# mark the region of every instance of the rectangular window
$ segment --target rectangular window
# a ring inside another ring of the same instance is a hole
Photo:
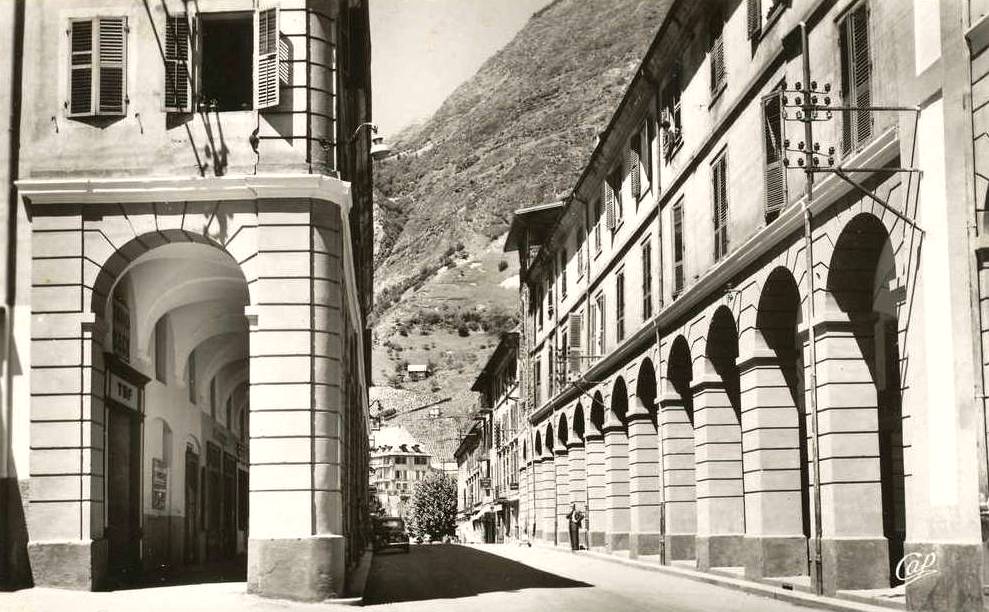
[[[576,253],[577,263],[577,271],[578,279],[582,277],[584,273],[584,252],[586,237],[583,226],[578,229],[578,240]]]
[[[191,73],[189,69],[190,33],[188,18],[186,14],[176,14],[166,17],[165,34],[165,53],[164,64],[165,68],[164,109],[169,112],[191,112]]]
[[[188,375],[187,379],[188,383],[188,394],[189,402],[193,404],[197,404],[196,381],[196,354],[194,349],[189,355],[188,362]]]
[[[719,94],[726,85],[727,75],[725,62],[724,45],[724,16],[719,13],[714,15],[710,23],[710,29],[709,33],[710,39],[709,59],[710,65],[710,84],[712,96]]]
[[[841,61],[841,83],[843,106],[850,107],[868,107],[872,105],[871,92],[871,66],[868,4],[861,3],[849,12],[838,24]],[[859,148],[872,137],[872,113],[868,111],[858,111],[842,110],[842,152],[848,153]]]
[[[728,254],[728,209],[727,186],[727,160],[726,153],[722,153],[716,160],[712,166],[712,196],[713,204],[714,258],[718,262]]]
[[[595,310],[597,318],[596,339],[595,345],[596,353],[599,358],[604,356],[606,351],[606,322],[605,297],[603,293],[599,293],[595,300]]]
[[[541,363],[539,359],[535,359],[533,366],[533,382],[534,404],[534,408],[538,408],[542,403],[542,395],[541,390],[542,386],[541,373]]]
[[[401,464],[403,465],[407,463],[406,457],[402,456],[396,456],[395,459],[395,464]]]
[[[215,421],[216,417],[216,379],[215,377],[210,380],[209,392],[210,414]]]
[[[663,153],[665,158],[668,163],[680,146],[682,141],[680,69],[676,66],[672,71],[668,81],[663,90],[660,123],[663,133]]]
[[[785,206],[787,201],[786,182],[786,171],[782,162],[783,156],[782,152],[783,130],[781,99],[782,93],[779,89],[764,97],[762,101],[763,113],[763,129],[765,152],[765,220],[767,224],[776,218]]]
[[[155,370],[156,380],[165,384],[167,372],[166,364],[167,356],[167,328],[166,317],[162,316],[155,325]]]
[[[278,8],[249,12],[229,12],[203,13],[198,16],[201,46],[201,64],[199,74],[199,98],[203,110],[222,112],[270,108],[279,104],[281,74],[279,62],[280,41]]]
[[[622,341],[625,336],[625,280],[624,271],[617,273],[616,280],[616,341]]]
[[[684,256],[685,247],[683,229],[683,200],[681,199],[672,207],[673,241],[673,261],[674,277],[673,298],[676,299],[684,289],[685,281]]]
[[[622,188],[622,169],[619,165],[612,172],[609,178],[610,189],[613,195],[613,203],[615,222],[613,227],[621,226],[623,215]]]
[[[602,245],[601,236],[602,205],[602,200],[600,198],[595,200],[594,207],[594,217],[595,221],[594,230],[594,239],[595,253],[600,253]]]
[[[119,116],[126,114],[126,45],[127,17],[99,17],[88,19],[74,19],[69,22],[70,66],[68,112],[68,117]]]
[[[656,138],[656,124],[651,118],[646,121],[646,141],[642,157],[642,166],[644,170],[646,186],[651,188],[653,181],[653,150]]]
[[[651,242],[647,241],[641,244],[642,283],[642,315],[643,321],[647,320],[652,317],[653,311],[652,284]]]
[[[562,297],[566,297],[567,293],[567,252],[565,247],[561,250],[559,263],[560,271],[560,288]]]
[[[626,172],[630,177],[632,201],[636,202],[640,196],[642,191],[641,178],[641,133],[637,131],[633,134],[629,140],[626,156]]]

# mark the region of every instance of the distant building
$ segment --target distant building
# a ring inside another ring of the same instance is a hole
[[[427,364],[408,364],[406,374],[407,380],[415,382],[416,381],[420,381],[432,375],[432,368]]]
[[[491,490],[490,443],[488,423],[487,419],[477,419],[472,424],[458,446],[454,454],[458,468],[457,480],[458,490],[457,535],[462,542],[477,543],[493,543],[495,539],[495,520]]]
[[[432,455],[423,449],[419,442],[402,426],[384,426],[372,435],[370,465],[372,469],[370,476],[370,486],[387,516],[405,516],[406,504],[416,483],[424,479],[429,472],[440,471],[432,466]]]

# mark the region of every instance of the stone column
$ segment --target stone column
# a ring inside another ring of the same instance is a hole
[[[659,440],[652,416],[637,396],[627,414],[628,428],[630,526],[629,548],[631,557],[659,555],[660,549],[660,517]]]
[[[542,496],[540,511],[540,518],[542,537],[543,542],[554,545],[556,538],[556,473],[554,457],[551,451],[544,447],[541,464],[542,482],[541,486]]]
[[[779,357],[764,344],[758,331],[752,333],[757,336],[756,346],[739,358],[744,446],[747,450],[745,476],[745,555],[746,577],[753,578],[806,575],[808,571],[808,547],[803,525],[802,469],[800,448],[807,440],[801,440],[800,421],[804,416],[798,407],[784,374],[783,367],[790,367],[792,376],[797,359],[796,353],[782,356],[788,363],[781,364]],[[806,508],[812,516],[813,506]]]
[[[609,552],[629,549],[630,514],[629,507],[629,484],[628,439],[624,426],[610,410],[606,412],[603,429],[604,433],[605,493],[605,517],[606,547]]]
[[[669,392],[660,399],[659,418],[663,457],[663,475],[666,523],[665,546],[667,561],[695,560],[695,541],[697,526],[697,516],[694,431],[687,414],[683,399],[676,392]]]
[[[518,528],[519,538],[523,538],[530,528],[529,517],[529,467],[527,461],[522,461],[519,467],[519,487],[518,491],[519,495]]]
[[[714,567],[744,567],[744,550],[743,541],[745,530],[743,495],[741,429],[723,382],[710,364],[706,362],[693,387],[694,398],[697,511],[697,567],[705,570]]]
[[[258,278],[250,323],[251,401],[250,536],[248,547],[248,591],[268,596],[317,601],[341,595],[344,591],[345,563],[341,469],[344,411],[341,374],[345,357],[343,347],[347,306],[344,301],[342,246],[339,210],[329,202],[258,202],[258,254],[254,264]]]
[[[555,545],[562,547],[569,547],[568,521],[567,516],[570,506],[569,460],[567,447],[558,441],[559,448],[554,449],[555,461],[555,512],[556,530]]]
[[[572,432],[568,442],[569,490],[571,502],[576,504],[583,514],[585,518],[579,533],[579,543],[585,549],[589,548],[587,534],[588,511],[587,494],[587,479],[585,465],[585,450],[584,443]]]
[[[600,549],[606,547],[605,529],[606,525],[605,516],[605,455],[604,438],[601,433],[589,429],[585,434],[585,457],[587,506],[586,519],[588,543],[588,549]]]
[[[871,324],[854,325],[842,314],[829,314],[830,320],[818,322],[816,342],[822,515],[822,558],[824,591],[831,596],[838,590],[881,588],[889,585],[888,545],[883,533],[882,500],[879,466],[877,393],[870,369],[860,347],[872,345],[874,331]]]

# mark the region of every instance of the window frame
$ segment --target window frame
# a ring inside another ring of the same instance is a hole
[[[620,269],[616,271],[615,280],[615,291],[616,297],[615,301],[616,315],[615,323],[616,327],[616,342],[621,342],[625,339],[626,331],[626,311],[625,288],[625,273],[624,269]]]
[[[681,198],[671,207],[671,224],[673,231],[673,238],[671,242],[672,254],[673,282],[672,299],[676,299],[685,291],[687,277],[686,270],[686,244],[685,235],[683,230],[684,218],[683,206],[685,201]]]
[[[710,166],[712,183],[712,210],[714,249],[714,262],[720,262],[730,253],[730,213],[729,202],[727,150],[723,149],[715,157]]]
[[[652,264],[652,245],[650,237],[648,237],[640,243],[640,257],[642,272],[642,318],[644,322],[653,316]]]

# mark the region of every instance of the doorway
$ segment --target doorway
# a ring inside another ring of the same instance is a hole
[[[141,417],[136,412],[110,403],[107,410],[106,439],[106,500],[107,516],[106,537],[108,541],[108,573],[111,582],[130,583],[140,575],[141,523]]]
[[[184,561],[188,564],[195,564],[198,560],[198,521],[199,487],[199,455],[191,448],[187,447],[185,457],[185,486],[184,549]]]

